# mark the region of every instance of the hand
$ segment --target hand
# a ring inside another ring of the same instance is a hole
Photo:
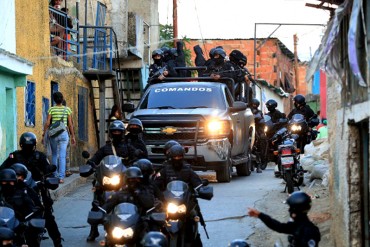
[[[260,213],[259,211],[253,208],[248,208],[248,210],[247,214],[252,217],[258,218],[260,214]]]
[[[216,74],[211,74],[210,77],[216,80],[220,79],[222,77],[220,75]]]
[[[163,73],[164,76],[167,76],[169,73],[166,69]]]
[[[165,77],[162,73],[158,78],[160,80],[166,79],[165,78]]]
[[[73,137],[75,136],[71,137],[71,141],[72,145],[75,145],[76,143],[75,137]]]

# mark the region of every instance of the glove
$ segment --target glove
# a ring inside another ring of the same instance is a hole
[[[143,151],[139,149],[136,149],[134,153],[135,156],[138,157],[142,155],[143,153]]]
[[[97,164],[96,166],[95,162],[89,160],[89,161],[86,162],[87,165],[89,165],[94,169],[98,168],[97,167]]]
[[[200,46],[198,45],[197,45],[193,47],[194,51],[197,55],[203,55],[203,52]]]
[[[100,205],[99,201],[97,200],[93,200],[92,203],[92,208],[96,210],[97,210]]]

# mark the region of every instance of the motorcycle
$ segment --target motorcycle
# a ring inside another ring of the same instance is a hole
[[[90,165],[84,165],[80,166],[79,171],[81,177],[87,177],[94,173],[94,183],[93,181],[95,196],[96,196],[95,200],[99,201],[100,205],[103,205],[110,196],[115,192],[122,188],[124,184],[124,172],[127,168],[123,163],[121,158],[117,156],[113,155],[109,155],[104,157],[97,168],[95,169]],[[82,154],[86,159],[89,157],[88,152]]]
[[[202,184],[195,188],[193,192],[190,190],[188,184],[182,181],[176,180],[167,184],[166,190],[164,193],[166,204],[166,211],[167,215],[165,227],[165,232],[169,241],[169,246],[172,247],[178,246],[179,247],[187,246],[184,244],[188,244],[191,246],[199,246],[196,244],[201,244],[200,237],[198,231],[198,223],[200,222],[204,229],[208,239],[209,237],[206,228],[205,222],[196,199],[199,198],[207,200],[211,200],[213,196],[213,187],[207,186],[209,181],[204,180]]]
[[[319,120],[315,114],[308,122],[307,122],[303,114],[294,114],[289,122],[289,129],[292,134],[297,134],[299,137],[297,141],[297,145],[300,150],[304,151],[304,149],[305,145],[310,143],[311,141],[316,139],[318,133],[317,130],[313,130],[313,128],[317,126],[319,124]]]
[[[271,121],[271,117],[267,115],[262,116],[260,113],[255,113],[254,116],[256,127],[255,143],[253,147],[252,153],[254,156],[254,161],[258,164],[260,164],[260,169],[265,170],[267,166],[267,165],[270,160],[268,156],[269,148],[269,142],[267,134],[268,130],[271,130],[273,126],[273,122]]]
[[[300,150],[297,146],[296,140],[300,137],[297,135],[292,133],[286,128],[282,128],[275,134],[273,138],[273,142],[278,143],[278,148],[274,153],[277,157],[277,165],[279,169],[280,174],[286,183],[286,186],[284,192],[288,191],[289,195],[294,192],[294,187],[298,187],[302,185],[304,172],[299,160]]]
[[[137,245],[148,230],[148,225],[153,224],[163,225],[165,222],[165,213],[156,213],[152,212],[156,209],[156,206],[146,211],[146,213],[143,217],[139,212],[139,210],[135,204],[124,202],[115,206],[115,207],[111,213],[107,215],[107,212],[102,208],[98,206],[101,211],[89,211],[88,223],[94,225],[103,224],[106,232],[104,245],[107,247],[122,246],[137,246]]]

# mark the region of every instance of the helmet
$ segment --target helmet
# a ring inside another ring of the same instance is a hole
[[[267,101],[266,104],[265,104],[268,110],[271,111],[275,110],[275,109],[278,105],[278,104],[275,100],[271,99]]]
[[[225,58],[226,57],[226,53],[225,52],[222,48],[216,48],[213,53],[213,56],[218,55],[220,55],[220,57]]]
[[[17,180],[16,173],[13,169],[7,168],[0,171],[0,182],[16,182]]]
[[[140,119],[135,118],[131,118],[133,119],[129,120],[127,127],[127,130],[132,133],[138,132],[136,134],[143,132],[143,125]]]
[[[231,61],[236,64],[242,66],[243,64],[243,68],[245,66],[247,61],[246,57],[241,51],[237,50],[233,50],[229,55]]]
[[[306,194],[307,193],[300,191],[296,191],[298,192],[293,192],[289,198],[287,199],[287,203],[289,206],[289,212],[294,213],[306,213],[310,210],[311,206],[311,201],[312,203],[310,196]]]
[[[153,51],[152,54],[152,56],[153,60],[156,55],[160,55],[162,59],[164,57],[164,53],[161,49],[157,49]]]
[[[168,241],[166,237],[163,233],[156,231],[151,231],[146,234],[145,235],[141,242],[141,244],[145,247],[167,247],[168,245]]]
[[[0,246],[3,246],[2,243],[3,240],[13,240],[15,238],[15,234],[14,231],[7,227],[1,226],[0,229]],[[6,246],[14,246],[11,244],[7,245]]]
[[[173,167],[173,168],[178,170],[182,168],[183,164],[183,163],[185,152],[184,148],[180,145],[173,145],[169,150],[169,156],[171,164]]]
[[[164,153],[167,157],[169,149],[173,146],[176,145],[180,145],[177,141],[173,140],[170,140],[166,142],[164,146]]]
[[[122,139],[125,133],[125,127],[122,121],[118,120],[116,120],[112,122],[109,127],[109,137],[113,139],[118,138]],[[121,131],[121,134],[119,135],[114,135],[112,132],[114,131]]]
[[[14,163],[11,167],[15,172],[17,176],[23,176],[21,177],[26,178],[28,173],[28,170],[26,166],[20,163]]]
[[[236,239],[232,241],[229,245],[231,247],[249,247],[249,245],[246,240],[242,239]]]
[[[304,106],[306,104],[305,99],[305,97],[303,95],[299,94],[297,95],[293,98],[294,104],[294,106],[298,108],[300,106]]]
[[[125,174],[127,179],[138,178],[143,178],[143,176],[142,172],[140,168],[135,166],[131,166],[133,167],[129,167],[125,172]]]
[[[138,167],[141,171],[145,179],[149,179],[149,176],[153,174],[154,171],[153,166],[151,161],[147,159],[139,159],[138,161],[134,162],[133,166]]]
[[[212,59],[214,56],[214,52],[216,48],[212,48],[209,53],[209,57]]]
[[[260,102],[258,99],[254,98],[251,100],[251,104],[252,108],[256,108],[257,110],[258,106],[259,108]]]
[[[20,147],[25,150],[32,150],[32,152],[35,148],[37,143],[37,138],[35,134],[31,132],[25,132],[20,136],[19,143]]]
[[[170,51],[173,57],[177,57],[178,55],[177,48],[171,48]]]

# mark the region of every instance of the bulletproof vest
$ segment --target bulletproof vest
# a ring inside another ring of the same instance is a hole
[[[274,123],[278,122],[280,118],[283,118],[284,117],[282,113],[280,111],[276,110],[272,111],[274,112],[269,112],[265,115],[267,115],[271,117],[271,121]]]
[[[15,163],[19,163],[24,164],[27,168],[32,174],[32,178],[37,181],[41,179],[44,174],[44,172],[39,168],[41,161],[42,158],[40,153],[39,151],[35,151],[32,155],[31,157],[24,157],[24,153],[23,155],[21,151],[16,151],[12,154],[14,155],[14,160],[13,164]]]
[[[184,163],[182,169],[180,170],[176,170],[170,165],[166,167],[166,184],[167,184],[172,181],[176,180],[180,180],[186,183],[189,183],[191,179],[191,169],[189,165]]]

